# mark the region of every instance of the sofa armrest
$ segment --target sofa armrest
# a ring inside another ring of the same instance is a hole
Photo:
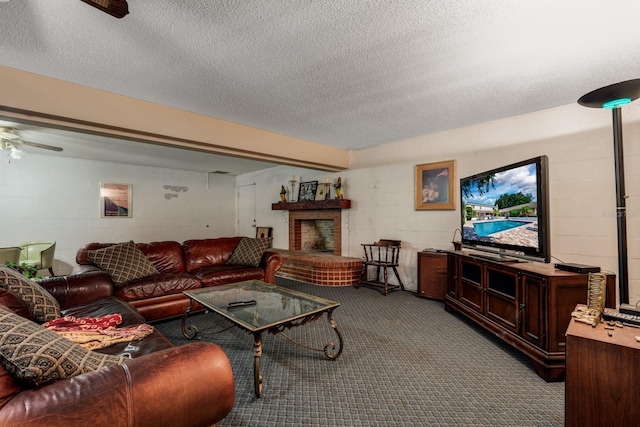
[[[127,361],[125,365],[113,365],[36,389],[21,391],[0,410],[0,426],[38,427],[45,425],[49,427],[90,425],[94,427],[137,426],[210,426],[222,419],[232,410],[235,397],[234,379],[228,358],[220,346],[207,342],[199,342],[171,348]]]
[[[260,266],[265,269],[265,282],[272,284],[275,284],[275,273],[282,267],[283,261],[282,255],[280,253],[271,251],[265,251],[261,260]]]
[[[62,309],[83,304],[105,297],[114,296],[114,285],[108,273],[100,270],[66,276],[55,276],[39,280],[38,283],[57,299]]]

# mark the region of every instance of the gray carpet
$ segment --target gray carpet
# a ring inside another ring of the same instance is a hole
[[[459,316],[446,313],[441,302],[418,298],[412,292],[396,291],[385,297],[376,289],[365,288],[317,286],[278,278],[278,284],[340,302],[333,316],[344,335],[344,351],[337,360],[328,360],[323,354],[298,347],[280,336],[263,334],[263,398],[256,398],[253,389],[253,338],[218,315],[200,314],[192,316],[189,323],[208,330],[196,338],[213,341],[223,347],[231,361],[236,382],[236,401],[233,411],[217,426],[362,426],[562,426],[564,422],[564,382],[547,383],[537,375],[527,358]],[[318,321],[290,330],[291,337],[317,347],[337,338],[324,317]],[[178,345],[186,342],[180,331],[180,319],[154,325]]]

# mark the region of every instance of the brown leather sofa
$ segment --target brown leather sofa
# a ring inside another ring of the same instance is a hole
[[[234,379],[228,358],[219,346],[208,342],[196,342],[174,347],[165,336],[156,331],[141,340],[116,344],[97,351],[115,355],[127,355],[133,358],[122,365],[110,365],[97,370],[37,387],[28,386],[19,382],[0,364],[0,426],[24,427],[51,426],[69,427],[90,425],[95,427],[136,426],[210,426],[222,419],[231,411],[235,399]],[[70,286],[56,278],[44,280],[40,282],[60,303],[64,315],[97,317],[117,313],[123,316],[122,328],[146,322],[133,306],[112,296],[113,288],[94,273],[78,274],[78,285]],[[0,290],[0,307],[27,318],[28,308],[9,291]]]
[[[77,265],[70,276],[56,278],[70,289],[83,285],[74,275],[91,273],[95,276],[91,279],[110,285],[111,294],[132,305],[148,320],[156,320],[184,314],[189,304],[189,299],[181,291],[220,285],[249,280],[261,280],[275,285],[275,274],[282,266],[282,256],[278,252],[265,251],[258,267],[235,264],[226,264],[242,237],[228,237],[224,238],[187,240],[181,244],[175,241],[167,241],[136,244],[160,273],[132,281],[123,286],[115,286],[108,274],[93,264],[89,259],[87,251],[104,248],[115,243],[89,243],[78,250],[76,257]],[[194,309],[203,309],[197,305]]]

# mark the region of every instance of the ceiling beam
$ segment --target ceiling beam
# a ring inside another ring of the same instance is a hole
[[[7,67],[0,66],[0,114],[17,120],[92,134],[96,134],[183,148],[196,149],[213,153],[330,171],[340,171],[349,167],[349,151],[239,124],[113,93]]]

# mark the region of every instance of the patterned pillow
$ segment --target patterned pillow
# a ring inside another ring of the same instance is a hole
[[[252,238],[242,237],[240,241],[230,257],[226,262],[226,264],[234,264],[247,265],[256,267],[259,266],[260,262],[265,251],[271,245],[271,238]]]
[[[18,294],[27,305],[36,321],[44,322],[58,318],[61,316],[59,303],[50,293],[37,283],[28,279],[23,275],[14,269],[7,266],[0,265],[0,287],[7,290]]]
[[[28,306],[24,300],[17,294],[8,290],[0,288],[0,308],[1,308],[25,318],[31,320],[35,320]]]
[[[17,378],[37,386],[49,383],[60,379],[67,378],[93,371],[108,365],[122,364],[125,358],[90,351],[29,320],[0,308],[0,359],[7,370]]]
[[[159,273],[153,264],[149,261],[141,250],[137,247],[133,241],[130,241],[95,250],[87,251],[88,258],[97,266],[109,273],[115,285],[123,285],[133,280],[142,278]]]

